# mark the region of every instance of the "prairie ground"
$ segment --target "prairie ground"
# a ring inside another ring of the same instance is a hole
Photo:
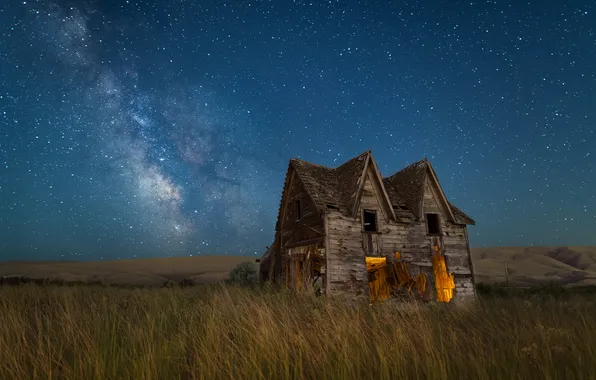
[[[89,262],[63,261],[45,262],[0,262],[0,276],[20,277],[46,279],[58,279],[67,281],[98,282],[106,284],[140,285],[147,286],[158,286],[168,281],[178,282],[184,279],[189,279],[196,283],[216,283],[225,279],[233,268],[243,262],[252,262],[256,268],[255,257],[218,255],[203,255],[190,257],[148,258],[124,260],[112,260]]]
[[[499,297],[487,295],[468,305],[400,303],[389,302],[375,305],[346,303],[338,300],[263,289],[240,288],[221,285],[187,287],[128,289],[97,286],[0,286],[0,379],[356,379],[596,379],[596,304],[594,295],[569,292]]]
[[[232,268],[242,262],[251,261],[257,267],[256,257],[217,255],[205,255],[190,257],[154,258],[89,262],[0,262],[0,276],[20,276],[30,278],[56,278],[68,281],[101,282],[106,284],[161,285],[167,281],[178,281],[189,279],[196,283],[215,283],[224,280]],[[511,286],[534,286],[548,283],[557,285],[584,286],[596,285],[596,246],[585,246],[581,247],[506,247],[472,248],[472,255],[477,283],[501,283],[507,280]],[[508,278],[505,277],[505,267],[508,272]]]

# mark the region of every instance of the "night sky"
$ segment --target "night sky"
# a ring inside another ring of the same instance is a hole
[[[294,157],[333,167],[371,148],[384,177],[427,155],[451,201],[478,222],[469,228],[471,246],[596,244],[596,3],[592,0],[564,1],[229,1],[2,1],[0,8],[0,259],[86,260],[207,254],[262,254],[274,238],[274,226],[289,158]]]

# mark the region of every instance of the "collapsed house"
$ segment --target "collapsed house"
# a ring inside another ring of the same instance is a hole
[[[407,167],[389,177],[383,179],[371,152],[367,151],[336,168],[331,168],[292,158],[286,174],[276,226],[275,239],[260,261],[260,279],[298,290],[313,290],[328,295],[366,296],[374,301],[405,295],[444,302],[455,300],[471,299],[475,297],[474,278],[466,225],[476,224],[471,218],[447,200],[431,164],[426,158]]]

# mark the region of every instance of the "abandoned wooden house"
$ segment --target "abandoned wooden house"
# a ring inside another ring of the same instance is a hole
[[[466,225],[475,223],[471,218],[447,200],[430,162],[425,158],[386,178],[382,177],[370,150],[334,169],[296,159],[290,159],[281,199],[274,241],[260,261],[260,279],[298,289],[311,289],[329,295],[365,296],[377,301],[402,295],[412,295],[421,299],[445,301],[475,298],[474,278]]]

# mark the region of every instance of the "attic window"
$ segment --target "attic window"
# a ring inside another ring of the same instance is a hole
[[[367,232],[377,232],[377,224],[376,211],[374,210],[364,210],[363,213],[363,217],[364,231]]]
[[[428,234],[431,235],[440,235],[440,230],[439,215],[437,214],[426,214],[426,218],[428,230]]]
[[[300,200],[299,199],[295,201],[295,208],[296,216],[296,220],[300,220],[302,217],[302,213]]]

